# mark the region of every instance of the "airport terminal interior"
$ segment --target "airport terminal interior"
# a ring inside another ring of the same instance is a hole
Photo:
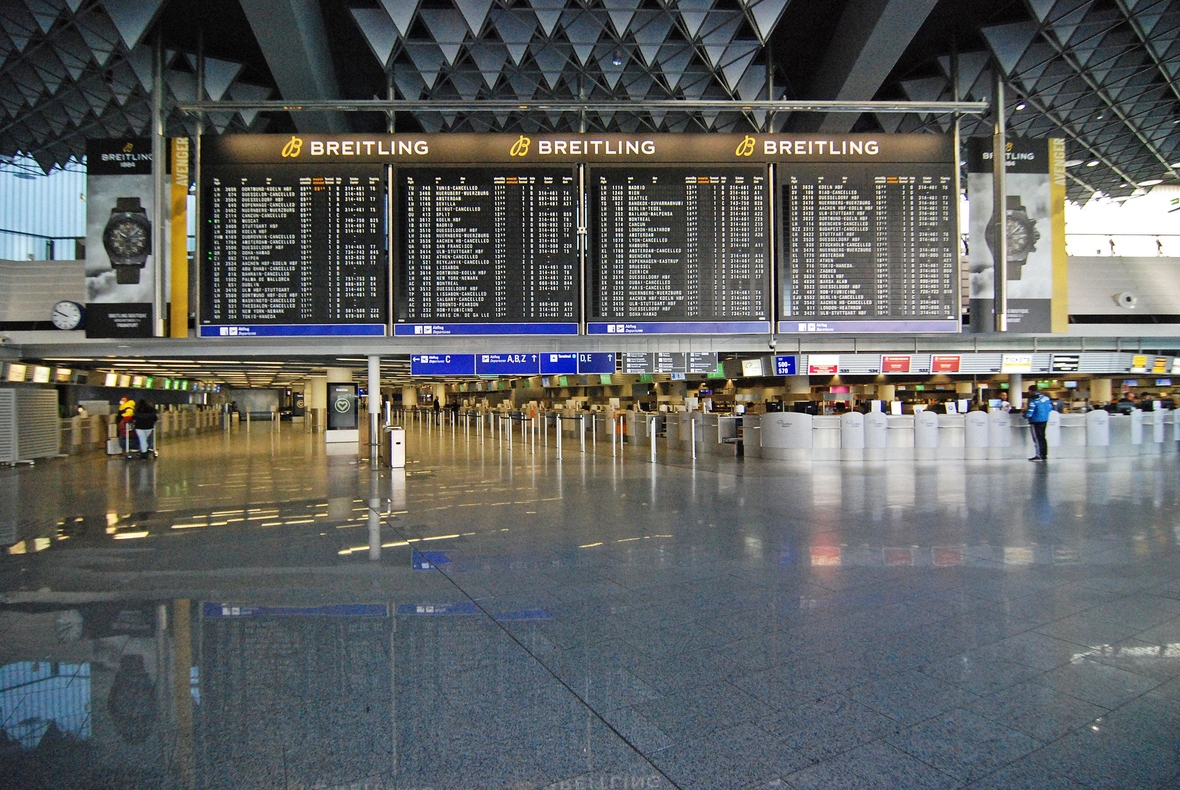
[[[1180,788],[1180,0],[99,0],[13,0],[0,14],[0,788],[585,789]]]

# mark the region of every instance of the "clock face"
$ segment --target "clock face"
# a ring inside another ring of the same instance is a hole
[[[122,258],[139,256],[147,249],[148,243],[147,230],[142,224],[130,219],[119,219],[109,226],[106,232],[105,240],[112,255]]]
[[[81,323],[83,315],[82,308],[78,303],[67,301],[57,302],[53,309],[51,319],[55,327],[65,330],[69,330],[76,329]]]

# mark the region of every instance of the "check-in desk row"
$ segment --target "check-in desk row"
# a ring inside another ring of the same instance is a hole
[[[1029,457],[1033,452],[1031,431],[1023,416],[998,410],[989,412],[975,411],[964,414],[937,414],[929,412],[898,416],[879,413],[850,413],[839,416],[817,416],[793,413],[771,413],[747,417],[744,443],[746,455],[785,460],[934,459],[1000,459]],[[1173,411],[1135,411],[1128,415],[1113,415],[1101,410],[1080,414],[1051,413],[1045,432],[1051,458],[1078,458],[1175,452],[1180,438],[1180,424]],[[750,432],[751,420],[757,421],[757,431]]]

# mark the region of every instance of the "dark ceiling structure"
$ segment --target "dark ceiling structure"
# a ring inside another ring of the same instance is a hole
[[[1180,0],[0,0],[0,166],[13,167],[30,156],[44,172],[82,159],[86,138],[147,135],[152,129],[155,52],[161,51],[166,134],[224,133],[310,131],[406,131],[911,132],[947,133],[955,123],[951,114],[878,112],[828,113],[742,108],[742,102],[764,100],[992,101],[998,74],[1004,86],[1009,135],[1066,138],[1070,198],[1125,197],[1158,183],[1180,182]],[[410,112],[284,112],[250,105],[269,100],[371,100],[437,101],[439,109]],[[989,114],[961,117],[963,136],[991,134],[993,119]],[[176,105],[233,101],[233,107],[195,115]],[[596,109],[570,108],[579,103],[596,103]],[[561,107],[533,109],[547,100]]]

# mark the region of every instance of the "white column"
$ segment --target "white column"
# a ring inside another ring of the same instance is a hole
[[[376,355],[371,355],[367,357],[368,367],[368,401],[370,452],[371,460],[376,463],[380,438],[379,425],[381,402],[381,390],[380,357]]]
[[[324,430],[324,421],[326,417],[327,397],[327,377],[322,375],[309,375],[306,391],[305,409],[312,416],[309,421],[313,430]]]
[[[408,409],[417,406],[418,402],[417,389],[414,387],[402,387],[402,407]]]
[[[1108,378],[1095,378],[1090,381],[1090,400],[1093,405],[1110,403],[1113,399],[1112,394],[1112,380]]]

